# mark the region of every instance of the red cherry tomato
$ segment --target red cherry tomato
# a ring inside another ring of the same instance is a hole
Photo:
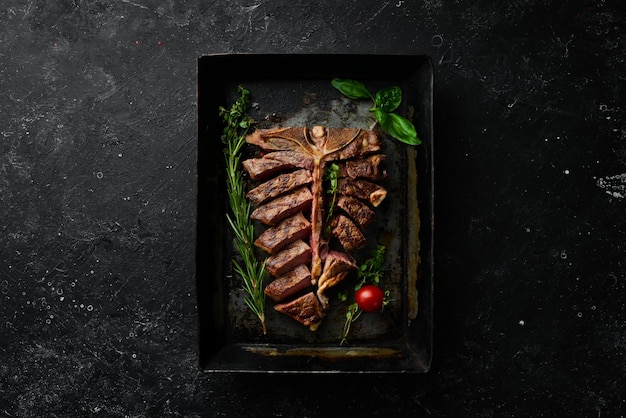
[[[356,291],[355,298],[356,302],[360,309],[366,312],[380,312],[383,306],[384,298],[384,291],[379,287],[375,285],[364,285]]]

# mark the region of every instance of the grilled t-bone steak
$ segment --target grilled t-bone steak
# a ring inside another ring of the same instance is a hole
[[[247,136],[246,141],[261,148],[263,155],[243,161],[243,165],[256,185],[248,191],[247,197],[256,207],[251,217],[269,227],[255,240],[255,245],[267,252],[266,269],[274,279],[264,289],[266,294],[276,302],[275,309],[289,316],[313,330],[317,328],[330,307],[325,291],[343,280],[349,272],[358,269],[352,254],[367,243],[363,230],[375,221],[374,209],[386,198],[386,189],[377,183],[387,177],[384,169],[385,157],[381,150],[382,143],[376,132],[354,128],[335,128],[316,126],[311,128],[305,127],[290,127],[258,130]],[[332,163],[337,164],[337,194],[335,200],[329,191],[325,168]]]

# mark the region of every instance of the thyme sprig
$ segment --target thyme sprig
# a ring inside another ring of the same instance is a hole
[[[234,234],[234,244],[243,262],[233,260],[234,271],[241,276],[246,294],[244,301],[261,322],[263,334],[268,333],[265,321],[265,295],[263,289],[263,282],[266,276],[265,261],[261,262],[257,259],[253,245],[254,239],[254,227],[250,218],[252,207],[246,196],[245,184],[241,168],[241,151],[244,144],[246,135],[255,121],[246,114],[250,106],[250,92],[241,85],[237,87],[239,96],[229,109],[219,106],[219,112],[225,126],[220,140],[225,144],[224,152],[226,167],[226,177],[227,189],[231,212],[226,214],[227,220]]]
[[[338,186],[339,166],[335,163],[333,163],[325,167],[325,171],[324,176],[328,184],[328,188],[325,192],[331,195],[331,201],[328,207],[327,214],[325,219],[326,229],[325,231],[326,235],[329,235],[331,231],[330,221],[333,215],[338,191]]]
[[[367,283],[372,284],[379,285],[384,273],[382,268],[386,249],[384,245],[378,245],[371,253],[369,258],[363,261],[357,272],[357,277],[358,281],[354,287],[354,292],[358,291],[361,287]],[[347,342],[347,339],[352,323],[358,319],[363,311],[359,308],[358,303],[354,302],[348,305],[346,312],[346,318],[342,332],[340,343],[341,345]],[[389,290],[385,290],[385,298],[383,302],[383,309],[389,302]],[[344,302],[348,300],[348,294],[344,292],[339,294],[339,299]]]

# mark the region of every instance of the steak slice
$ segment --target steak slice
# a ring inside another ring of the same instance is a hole
[[[286,169],[290,169],[294,168],[294,165],[263,157],[261,158],[253,158],[242,161],[242,164],[244,168],[249,174],[252,179],[257,180],[264,180],[271,177],[277,173]]]
[[[269,153],[262,157],[258,158],[253,158],[242,161],[242,164],[253,180],[264,180],[269,178],[280,172],[296,168],[301,168],[309,170],[313,170],[313,159],[307,154],[301,152],[291,151],[278,151]]]
[[[304,325],[309,326],[312,330],[316,329],[318,324],[324,316],[323,308],[320,302],[314,292],[310,292],[297,298],[292,301],[278,304],[274,306],[275,310],[289,316]]]
[[[280,222],[278,225],[268,228],[255,240],[254,244],[258,247],[273,255],[287,245],[299,239],[304,239],[310,235],[311,225],[309,221],[305,218],[300,211],[297,214]]]
[[[362,158],[353,160],[349,160],[339,164],[338,163],[339,169],[338,177],[348,177],[353,179],[362,178],[374,181],[379,181],[387,177],[387,173],[384,167],[386,160],[386,156],[383,154],[376,154],[366,158]]]
[[[318,288],[317,295],[324,310],[326,311],[330,308],[330,304],[329,297],[323,293],[326,289],[331,287],[342,281],[347,275],[350,271],[344,271],[324,281],[324,287]]]
[[[265,155],[265,158],[281,162],[285,164],[289,164],[294,167],[307,169],[307,170],[311,171],[314,165],[314,161],[313,157],[306,153],[299,151],[275,151]]]
[[[321,295],[325,289],[337,283],[339,281],[333,279],[341,273],[347,272],[358,269],[355,261],[349,254],[332,250],[329,251],[325,261],[323,272],[319,279],[317,284],[318,288],[317,295]],[[340,278],[343,279],[345,275]]]
[[[290,193],[278,197],[256,208],[251,214],[251,218],[259,221],[267,225],[274,225],[298,212],[301,212],[309,207],[313,199],[311,192],[305,185]]]
[[[366,238],[365,237],[357,225],[352,220],[340,214],[336,218],[332,229],[332,233],[340,242],[346,251],[351,252],[364,246],[366,242]]]
[[[246,142],[252,144],[256,145],[265,150],[277,150],[284,151],[288,150],[300,152],[307,152],[311,153],[311,145],[307,138],[308,128],[302,127],[286,127],[274,129],[260,129],[246,136]]]
[[[358,267],[352,257],[347,254],[336,251],[330,251],[325,261],[324,271],[318,282],[317,295],[324,310],[326,311],[330,305],[328,296],[324,294],[325,290],[341,282],[347,275],[350,271],[358,269]]]
[[[250,201],[257,205],[294,189],[312,182],[312,176],[310,171],[302,169],[296,171],[279,175],[265,182],[250,190],[246,196]]]
[[[364,228],[372,224],[375,220],[376,216],[374,211],[362,201],[347,195],[338,197],[336,205],[341,209],[347,213],[349,217],[353,220],[362,228]]]
[[[352,196],[364,200],[369,201],[374,207],[378,207],[385,198],[387,194],[387,190],[383,187],[375,183],[362,179],[358,179],[340,178],[338,181],[338,194]]]
[[[311,258],[311,250],[310,246],[300,239],[290,244],[278,253],[267,258],[266,263],[266,269],[273,277],[278,277],[300,265],[310,262]]]
[[[271,282],[264,288],[264,293],[275,301],[280,302],[290,297],[311,286],[311,275],[309,270],[306,265],[302,264],[282,275]]]

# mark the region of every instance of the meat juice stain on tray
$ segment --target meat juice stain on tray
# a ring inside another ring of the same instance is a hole
[[[251,217],[267,227],[254,244],[267,253],[266,267],[272,278],[264,292],[275,302],[274,309],[314,331],[319,327],[332,305],[326,291],[337,285],[358,268],[353,253],[364,247],[367,242],[364,231],[375,222],[375,210],[387,196],[387,189],[378,183],[388,175],[385,169],[386,155],[382,152],[383,144],[379,135],[375,131],[358,128],[335,128],[319,126],[310,127],[291,127],[260,129],[247,136],[246,141],[264,153],[243,161],[243,166],[256,185],[248,193],[248,197],[255,207]]]

